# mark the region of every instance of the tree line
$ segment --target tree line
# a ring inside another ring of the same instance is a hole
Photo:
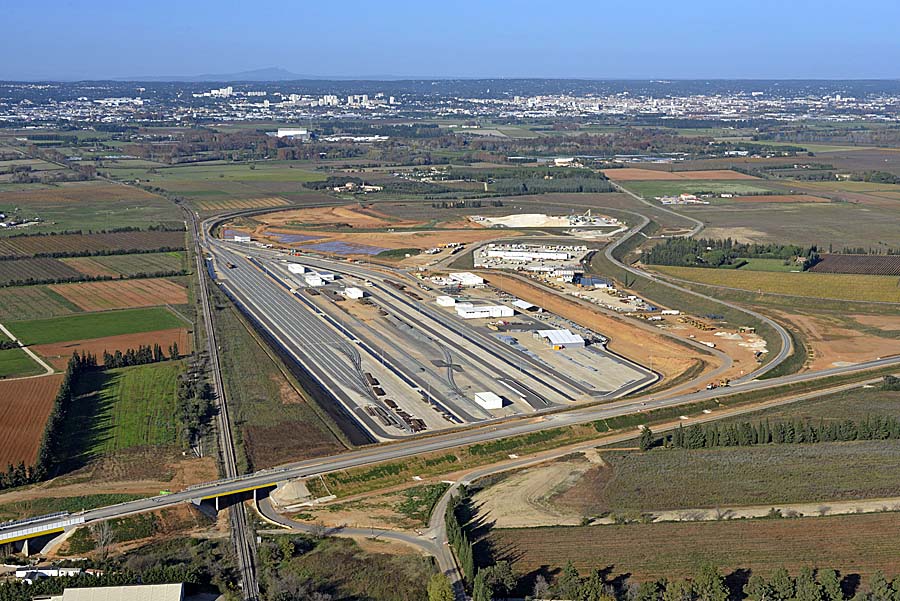
[[[814,424],[807,420],[795,420],[771,423],[767,420],[755,423],[744,421],[727,424],[696,424],[686,427],[680,426],[664,438],[654,438],[650,429],[646,428],[641,432],[640,445],[643,450],[662,444],[664,447],[690,449],[737,446],[751,446],[769,444],[800,444],[870,440],[900,440],[900,418],[893,416],[869,416],[861,420],[847,420],[824,422]]]
[[[105,275],[99,275],[93,276],[85,274],[81,274],[67,277],[53,277],[41,278],[30,277],[7,281],[0,283],[0,287],[13,287],[35,285],[60,284],[65,283],[107,281],[129,279],[143,279],[181,276],[188,275],[188,271],[184,269],[178,270],[164,270],[153,272],[139,272],[131,274],[120,274],[115,276]]]
[[[856,575],[844,577],[834,569],[801,568],[795,578],[785,568],[776,569],[768,578],[754,573],[746,578],[740,569],[728,578],[724,577],[714,565],[702,564],[689,579],[663,579],[636,583],[627,578],[612,578],[609,569],[592,571],[583,577],[570,561],[551,583],[542,574],[536,577],[530,594],[526,599],[561,599],[577,601],[729,601],[736,600],[759,601],[892,601],[900,601],[900,576],[890,580],[878,570],[861,586]],[[503,593],[504,582],[493,591]]]
[[[0,601],[29,601],[36,596],[60,595],[65,589],[95,587],[124,586],[142,584],[146,585],[175,583],[200,584],[209,579],[195,567],[188,565],[164,565],[158,564],[139,572],[127,570],[101,573],[96,575],[84,573],[78,575],[38,579],[32,585],[18,579],[0,583]]]
[[[155,363],[170,360],[176,360],[180,358],[179,348],[176,342],[168,347],[168,354],[165,353],[159,344],[149,345],[140,345],[138,349],[130,348],[125,351],[117,350],[113,353],[106,351],[103,354],[103,364],[106,369],[110,369]]]
[[[466,520],[464,514],[468,501],[468,490],[462,485],[458,494],[450,498],[445,515],[445,519],[448,541],[457,559],[463,576],[467,582],[472,583],[475,576],[475,566],[473,545],[469,538],[469,534],[465,527]]]
[[[743,264],[738,259],[754,258],[780,259],[787,262],[793,262],[805,271],[821,260],[816,245],[805,247],[795,245],[777,244],[739,243],[730,238],[720,239],[668,238],[663,242],[644,251],[641,258],[645,264],[699,267],[722,267],[727,266],[738,267]]]
[[[170,252],[179,252],[184,251],[184,246],[159,246],[161,247],[149,248],[113,249],[100,249],[65,251],[41,252],[32,254],[27,256],[33,258],[63,258],[86,257],[119,255],[134,254],[148,254]],[[14,254],[8,254],[6,255],[0,255],[0,261],[9,261],[22,259],[24,255]]]

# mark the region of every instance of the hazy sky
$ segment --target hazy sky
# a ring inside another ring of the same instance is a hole
[[[365,76],[656,78],[900,78],[900,0],[679,0],[526,0],[510,1],[280,0],[239,2],[224,0],[46,0],[42,2],[0,0],[4,24],[0,44],[0,79],[89,78],[227,73],[274,66],[305,75]]]

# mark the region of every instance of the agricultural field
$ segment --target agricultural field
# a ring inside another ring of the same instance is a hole
[[[897,277],[869,275],[818,273],[771,273],[756,271],[698,268],[667,266],[653,266],[654,270],[673,277],[712,286],[735,288],[747,291],[798,296],[812,298],[900,303],[900,289]]]
[[[813,266],[810,271],[816,273],[859,274],[874,275],[883,275],[900,276],[900,255],[846,255],[824,254],[820,262]]]
[[[84,311],[100,311],[171,304],[176,305],[187,304],[188,300],[187,288],[183,284],[169,278],[150,278],[146,279],[104,281],[51,285],[50,289],[67,299]]]
[[[179,251],[171,251],[159,253],[145,253],[68,258],[61,260],[65,263],[87,275],[103,275],[132,277],[139,274],[149,274],[178,271],[184,268],[184,253]]]
[[[94,354],[98,359],[98,363],[103,364],[103,352],[114,354],[118,350],[124,352],[131,349],[158,344],[164,351],[168,351],[171,345],[177,344],[180,354],[185,355],[192,351],[193,339],[190,330],[183,328],[176,328],[133,334],[128,334],[85,340],[71,341],[31,346],[32,350],[58,369],[65,369],[68,360],[74,352]]]
[[[752,258],[740,258],[739,261],[747,263],[739,268],[742,270],[749,271],[782,272],[787,272],[798,271],[798,267],[790,262],[786,264],[784,260],[778,259]]]
[[[88,459],[142,447],[161,447],[177,445],[180,427],[176,403],[177,379],[183,368],[182,362],[178,361],[90,372],[76,386],[78,400],[71,411],[70,427],[63,433],[66,440],[71,440],[70,455],[82,454],[76,463],[87,463]]]
[[[7,286],[11,284],[19,284],[33,282],[41,282],[77,278],[82,275],[79,271],[59,260],[47,258],[29,258],[24,259],[0,261],[0,286]]]
[[[219,211],[243,209],[266,208],[275,208],[291,204],[286,200],[279,197],[267,197],[265,198],[254,198],[234,200],[200,200],[193,203],[202,211]]]
[[[676,196],[680,194],[730,194],[741,196],[770,193],[773,189],[763,180],[750,179],[746,181],[742,180],[730,181],[696,180],[670,180],[628,181],[623,183],[623,187],[647,199],[665,196]]]
[[[900,391],[885,391],[876,386],[866,388],[862,387],[801,402],[768,409],[736,418],[720,420],[723,424],[732,421],[754,421],[768,419],[773,422],[787,420],[808,420],[814,423],[840,422],[846,420],[862,420],[870,416],[893,416],[900,415]]]
[[[35,375],[45,372],[40,366],[22,350],[17,348],[0,350],[0,379]]]
[[[63,375],[49,376],[4,382],[0,380],[0,397],[4,402],[0,404],[0,465],[17,464],[23,461],[28,465],[33,464],[36,459],[46,422],[62,381]]]
[[[14,190],[0,190],[0,209],[5,209],[8,214],[21,218],[39,217],[43,221],[23,229],[0,230],[0,237],[21,233],[47,233],[78,230],[85,231],[95,231],[126,227],[146,228],[151,225],[166,225],[172,227],[183,223],[183,214],[175,204],[164,198],[133,187],[97,181],[57,183],[53,185],[27,184]],[[11,207],[18,207],[18,212],[10,212]]]
[[[5,324],[24,344],[35,345],[71,341],[89,340],[104,337],[149,332],[165,329],[184,328],[185,322],[163,306],[148,308],[80,314],[53,318],[10,322]]]
[[[99,234],[64,234],[41,236],[22,236],[0,239],[0,257],[17,258],[31,257],[37,255],[70,255],[111,254],[116,252],[143,251],[174,249],[182,249],[185,245],[185,233],[180,231],[166,232],[147,231],[145,232],[123,232]]]
[[[11,321],[27,320],[61,316],[81,311],[78,307],[60,295],[52,291],[45,286],[27,286],[29,287],[0,288],[0,323]]]
[[[835,567],[845,574],[869,575],[879,569],[890,575],[900,572],[900,557],[896,552],[896,532],[900,524],[900,513],[875,514],[779,519],[567,527],[552,527],[494,530],[480,546],[483,556],[496,560],[509,559],[515,572],[533,577],[537,573],[564,566],[570,559],[582,574],[612,565],[612,575],[629,574],[638,581],[693,576],[700,565],[708,563],[718,566],[724,575],[738,569],[748,569],[763,575],[770,575],[780,567],[786,567],[794,574],[803,566]]]
[[[560,495],[555,501],[588,515],[639,513],[645,511],[684,510],[701,508],[754,506],[791,503],[824,503],[848,500],[900,497],[900,468],[895,459],[900,447],[899,441],[857,441],[811,444],[788,444],[691,450],[677,449],[656,449],[648,453],[628,452],[602,452],[602,458],[609,465],[592,468],[573,486]]]

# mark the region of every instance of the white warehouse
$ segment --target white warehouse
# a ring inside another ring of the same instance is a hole
[[[295,274],[303,274],[306,272],[306,268],[302,265],[295,263],[288,263],[287,268],[290,273]]]
[[[553,330],[540,330],[535,333],[555,348],[579,348],[585,346],[585,341],[581,336],[574,334],[568,329],[557,329]]]
[[[451,282],[455,282],[463,286],[469,287],[482,286],[484,283],[484,279],[470,272],[450,273],[449,278]]]
[[[455,308],[458,316],[464,319],[495,318],[504,317],[512,317],[515,311],[510,307],[502,305],[483,305],[475,306],[470,303],[456,303]]]
[[[520,250],[494,250],[488,249],[485,254],[489,258],[497,258],[518,261],[553,260],[568,260],[570,257],[570,253],[561,251],[542,251]]]
[[[474,395],[474,399],[479,405],[486,409],[493,410],[503,408],[503,398],[492,392],[487,391],[485,392],[479,392]]]
[[[365,292],[361,288],[355,287],[348,287],[343,290],[342,294],[347,298],[356,300],[361,299],[365,296]]]

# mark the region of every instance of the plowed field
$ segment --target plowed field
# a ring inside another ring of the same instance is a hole
[[[157,279],[123,280],[54,285],[49,287],[85,311],[96,311],[134,307],[143,307],[168,304],[186,304],[188,300],[187,291],[185,287],[169,279],[161,278]]]
[[[4,382],[0,380],[0,458],[0,465],[5,466],[11,464],[16,465],[23,460],[29,466],[35,461],[46,421],[51,411],[53,402],[63,378],[62,374],[49,376]]]

